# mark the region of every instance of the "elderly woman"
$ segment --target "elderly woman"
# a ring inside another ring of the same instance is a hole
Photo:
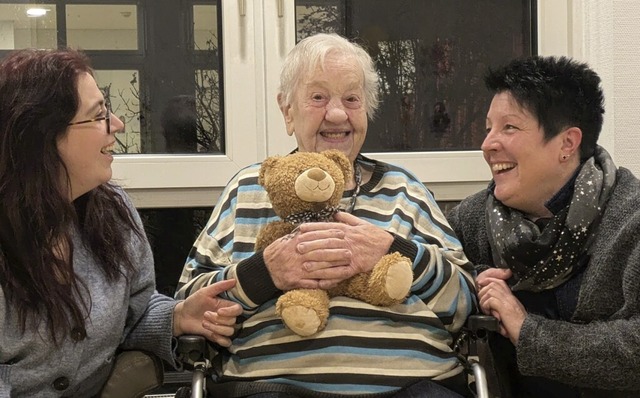
[[[474,306],[473,268],[464,255],[460,245],[428,190],[407,170],[363,157],[360,153],[367,131],[367,124],[378,104],[378,79],[371,57],[360,47],[334,34],[317,34],[299,42],[285,60],[278,99],[288,133],[297,139],[298,151],[315,152],[331,149],[342,150],[354,164],[354,172],[341,203],[345,211],[335,215],[336,222],[303,224],[293,239],[277,240],[262,251],[254,252],[255,238],[262,227],[275,217],[266,193],[258,183],[259,164],[242,169],[231,181],[222,194],[207,225],[195,243],[182,274],[177,297],[186,297],[212,282],[234,277],[239,283],[224,296],[241,303],[245,310],[243,323],[228,350],[221,350],[219,357],[220,371],[218,383],[208,385],[213,392],[226,397],[265,396],[299,397],[370,396],[460,396],[444,389],[441,385],[464,390],[465,384],[461,366],[450,347],[453,333],[457,332]],[[403,303],[387,308],[373,306],[347,297],[332,298],[332,312],[325,329],[309,338],[300,337],[284,327],[274,310],[276,300],[283,291],[298,288],[328,288],[357,273],[369,270],[383,255],[397,250],[413,261],[413,283],[409,297]],[[424,379],[407,391],[398,391]]]
[[[462,242],[466,255],[477,266],[480,304],[483,312],[494,315],[500,320],[502,337],[492,342],[496,354],[509,363],[512,394],[517,397],[627,397],[640,395],[640,232],[640,182],[628,169],[616,168],[608,152],[596,144],[603,122],[603,94],[598,76],[584,64],[562,57],[535,57],[516,61],[486,74],[485,83],[494,96],[486,118],[487,135],[481,147],[494,179],[487,189],[466,199],[450,213],[449,220]]]
[[[153,257],[138,214],[124,191],[110,182],[115,134],[125,126],[110,110],[109,103],[97,86],[87,59],[82,53],[72,50],[18,50],[0,61],[0,398],[19,397],[94,397],[100,392],[114,366],[116,352],[121,349],[138,349],[152,352],[173,364],[173,337],[184,333],[205,335],[219,344],[228,345],[235,317],[241,313],[239,305],[216,298],[220,292],[234,285],[234,281],[224,281],[180,303],[155,292]]]

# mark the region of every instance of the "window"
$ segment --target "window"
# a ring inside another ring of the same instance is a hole
[[[316,1],[307,0],[296,0],[296,36],[298,40],[318,32],[336,32],[362,44],[373,57],[381,80],[381,105],[376,118],[369,126],[364,148],[365,152],[409,152],[478,150],[485,136],[485,115],[489,100],[481,77],[487,66],[504,62],[515,57],[536,53],[532,17],[535,13],[531,0],[509,0],[489,2],[466,2],[462,13],[460,3],[447,0],[416,0],[397,3],[381,0]]]
[[[484,124],[483,94],[476,80],[485,64],[538,48],[540,54],[571,54],[578,45],[568,0],[503,0],[488,2],[468,0],[419,0],[396,2],[381,0],[49,0],[30,3],[0,0],[0,57],[13,49],[30,47],[49,48],[66,45],[84,48],[92,60],[99,85],[109,94],[115,114],[126,123],[125,133],[118,134],[120,154],[114,163],[115,178],[127,188],[139,208],[156,260],[158,290],[171,296],[190,246],[206,222],[220,190],[240,168],[274,154],[285,154],[295,147],[295,140],[285,134],[283,119],[275,101],[281,62],[298,39],[317,31],[335,31],[362,41],[373,53],[383,76],[384,102],[376,120],[372,123],[365,149],[371,156],[408,167],[434,191],[439,201],[456,201],[486,186],[490,174],[477,148],[482,134],[474,123]],[[30,8],[44,9],[38,17],[27,16]],[[499,15],[484,6],[504,8]],[[459,15],[461,1],[466,12]],[[488,36],[481,40],[479,30]]]
[[[28,17],[29,4],[0,0],[0,55],[14,48],[67,45],[84,48],[91,58],[100,84],[110,95],[116,114],[126,122],[126,132],[118,135],[120,154],[114,163],[114,177],[129,190],[140,207],[210,206],[225,183],[242,167],[273,154],[285,154],[295,147],[295,140],[287,136],[275,99],[281,61],[298,39],[316,31],[335,31],[361,41],[374,55],[383,79],[384,103],[371,127],[364,151],[372,157],[406,166],[430,186],[441,200],[457,200],[483,187],[490,175],[477,149],[482,138],[484,118],[483,90],[478,78],[485,66],[525,52],[547,53],[571,54],[573,44],[569,0],[503,0],[491,2],[436,0],[418,0],[395,3],[382,0],[281,0],[266,1],[230,0],[41,0],[36,7],[46,9],[41,17]]]

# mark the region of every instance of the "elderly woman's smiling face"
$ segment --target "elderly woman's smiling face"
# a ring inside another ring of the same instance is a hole
[[[313,70],[299,82],[289,105],[285,105],[281,108],[284,116],[288,134],[295,134],[299,150],[309,152],[318,152],[329,149],[339,149],[354,161],[362,146],[366,135],[367,125],[367,116],[364,102],[363,75],[362,69],[355,60],[341,55],[329,54],[325,59],[324,68],[318,67]]]

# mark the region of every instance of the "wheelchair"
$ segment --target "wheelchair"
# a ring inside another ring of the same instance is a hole
[[[164,379],[163,365],[161,360],[153,354],[142,351],[130,350],[132,351],[123,351],[115,356],[115,363],[110,375],[102,390],[98,396],[100,398],[141,398],[162,384]]]
[[[498,330],[498,322],[495,317],[483,315],[471,315],[459,333],[454,344],[454,349],[464,367],[469,379],[470,396],[477,398],[499,398],[499,394],[492,391],[499,391],[495,381],[495,375],[489,374],[482,363],[488,359],[489,351],[488,342],[489,334]],[[205,354],[207,350],[207,343],[204,337],[200,336],[188,335],[190,336],[181,336],[178,340],[177,352],[179,361],[183,364],[184,368],[192,372],[191,386],[179,388],[174,398],[206,398],[206,380],[211,371],[211,365]]]

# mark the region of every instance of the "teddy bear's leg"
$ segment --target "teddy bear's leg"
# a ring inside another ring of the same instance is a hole
[[[282,318],[285,325],[295,333],[301,336],[309,336],[323,329],[327,322],[329,314],[329,297],[326,291],[318,289],[296,289],[285,293],[279,298],[276,304],[276,313]]]
[[[357,275],[348,281],[346,285],[339,286],[339,294],[344,295],[364,301],[370,304],[381,306],[386,306],[401,303],[407,296],[410,290],[413,280],[413,276],[412,263],[410,259],[396,252],[383,256],[380,261],[376,264],[371,272]]]
[[[384,284],[384,290],[389,299],[394,303],[398,303],[404,301],[410,291],[413,280],[413,274],[412,263],[410,259],[397,253],[393,253],[383,257],[373,270],[370,280],[370,287],[374,289],[377,283]],[[379,276],[379,280],[375,279]]]

